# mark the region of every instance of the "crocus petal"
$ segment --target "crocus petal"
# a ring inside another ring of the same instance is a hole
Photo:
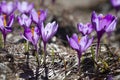
[[[84,36],[80,39],[79,44],[81,47],[81,51],[82,53],[85,49],[86,44],[87,46],[88,39],[87,35],[85,36]]]
[[[13,12],[15,8],[14,7],[14,3],[13,2],[9,2],[7,6],[8,14],[12,13]]]
[[[28,8],[28,3],[25,1],[24,1],[21,3],[20,10],[23,14]]]
[[[39,20],[44,21],[46,19],[48,10],[43,10],[41,9],[40,11],[40,15]]]
[[[81,47],[81,52],[85,52],[83,51],[87,50],[88,47],[92,44],[93,40],[93,38],[89,39],[88,35],[84,36],[83,36],[80,41],[79,44]]]
[[[7,27],[11,27],[14,21],[14,14],[12,14],[11,16],[10,14],[9,20],[7,25],[9,26]]]
[[[2,1],[1,4],[1,11],[4,13],[8,12],[7,11],[7,6],[6,8],[7,4],[6,1]]]
[[[47,25],[46,26],[45,28],[46,32],[45,30],[46,34],[46,39],[47,41],[54,36],[57,31],[58,27],[58,23],[57,25],[56,22],[52,22],[54,23],[51,23]]]
[[[103,28],[101,29],[103,29],[109,26],[114,19],[116,18],[110,14],[107,14],[106,16],[102,18],[101,16],[102,20],[101,18],[99,22],[100,22],[100,25],[99,26]]]
[[[77,41],[72,38],[69,38],[67,34],[67,38],[70,45],[73,49],[78,50],[79,50],[79,46],[77,42],[75,42]]]
[[[74,33],[71,38],[74,39],[78,44],[78,38],[77,34]]]
[[[34,32],[34,44],[35,46],[38,42],[40,35],[38,27],[35,27]]]
[[[34,8],[34,4],[32,3],[28,5],[27,12],[29,12]]]
[[[42,21],[41,25],[41,29],[40,30],[43,41],[46,42],[45,33],[44,25]]]
[[[82,32],[83,28],[84,25],[82,23],[78,23],[80,24],[77,24],[77,28],[79,31],[80,32],[83,34]]]
[[[25,28],[23,36],[23,38],[31,42],[32,42],[32,36],[31,29],[29,28]]]
[[[110,32],[114,31],[117,23],[117,18],[115,18],[109,26],[105,29],[107,31],[105,32]]]
[[[21,18],[22,17],[18,16],[18,21],[21,26],[22,24],[23,26],[24,22]]]
[[[38,15],[36,11],[34,10],[36,9],[32,9],[31,14],[32,18],[35,23],[38,23]]]
[[[4,26],[3,21],[3,16],[0,16],[0,27],[3,27]]]
[[[93,26],[96,31],[100,31],[101,29],[99,25],[99,20],[96,13],[95,14],[95,10],[92,14],[91,20],[93,24]]]
[[[20,12],[21,10],[21,3],[19,2],[17,2],[17,8]]]
[[[90,46],[92,43],[94,39],[93,37],[90,39],[89,39],[87,44],[86,45],[84,50],[87,50]]]

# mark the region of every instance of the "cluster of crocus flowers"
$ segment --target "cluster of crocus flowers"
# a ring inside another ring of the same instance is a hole
[[[98,52],[100,41],[104,33],[107,33],[108,35],[112,34],[110,33],[115,30],[116,24],[117,22],[117,18],[114,16],[110,14],[108,14],[105,16],[102,14],[97,15],[94,11],[92,14],[91,21],[93,25],[94,30],[96,31],[98,40],[97,44],[96,57],[98,56]]]
[[[113,32],[115,29],[117,21],[117,18],[114,16],[110,14],[105,15],[105,16],[102,14],[97,15],[94,10],[91,17],[91,23],[84,24],[80,23],[77,25],[77,29],[78,29],[80,33],[82,33],[83,36],[80,40],[79,37],[78,38],[77,34],[72,34],[74,35],[70,38],[67,36],[68,41],[70,45],[73,49],[77,51],[78,55],[79,62],[78,65],[80,65],[80,60],[82,53],[86,51],[89,46],[90,48],[91,43],[92,45],[93,39],[94,38],[89,39],[88,37],[90,33],[91,34],[95,29],[97,36],[97,40],[98,38],[96,52],[95,57],[96,55],[95,59],[96,61],[98,57],[98,53],[100,42],[100,41],[104,33],[107,33],[108,35],[112,34],[110,33]]]

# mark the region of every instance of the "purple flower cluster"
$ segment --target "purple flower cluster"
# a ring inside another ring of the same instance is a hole
[[[92,43],[93,41],[93,36],[90,40],[88,36],[94,31],[96,32],[98,41],[97,44],[96,54],[95,54],[97,59],[98,55],[98,52],[100,41],[104,33],[107,33],[108,35],[112,34],[110,33],[115,30],[116,24],[117,22],[117,18],[114,16],[110,14],[108,14],[105,16],[102,14],[97,15],[94,10],[91,17],[91,23],[88,23],[84,25],[85,24],[79,23],[77,26],[77,27],[80,33],[82,33],[83,37],[79,39],[80,38],[76,35],[78,34],[72,34],[74,35],[70,38],[67,36],[68,41],[70,45],[73,49],[77,51],[78,55],[78,61],[79,59],[78,65],[80,65],[80,59],[81,57],[83,52],[85,52]]]
[[[23,34],[23,38],[26,39],[26,40],[31,42],[35,47],[37,50],[37,44],[40,37],[41,36],[44,43],[46,43],[50,40],[49,39],[53,37],[56,32],[58,28],[58,24],[56,22],[48,23],[45,28],[43,24],[47,17],[47,10],[45,10],[41,9],[37,11],[36,9],[35,11],[34,5],[32,2],[31,4],[26,1],[23,1],[21,2],[17,0],[15,1],[8,2],[4,1],[0,2],[0,31],[2,32],[4,40],[4,44],[6,40],[6,35],[11,32],[12,32],[12,25],[14,21],[15,16],[14,13],[17,9],[18,10],[20,14],[18,14],[17,19],[20,25],[21,26],[22,26],[24,30]],[[31,26],[34,25],[35,27]]]
[[[49,23],[47,24],[45,28],[44,25],[45,24],[43,24],[47,17],[47,10],[39,9],[41,10],[36,11],[33,6],[33,4],[30,4],[30,6],[27,2],[23,2],[21,5],[22,6],[24,7],[21,7],[17,6],[20,8],[18,8],[21,13],[18,17],[18,21],[20,25],[24,28],[24,32],[23,37],[24,38],[29,41],[32,42],[32,43],[35,47],[37,50],[37,44],[39,40],[40,36],[41,36],[44,43],[46,44],[50,39],[51,38],[53,37],[56,32],[58,28],[58,24],[55,23],[57,22]],[[33,23],[35,26],[36,27],[31,27],[32,25]],[[18,4],[20,5],[20,3]]]

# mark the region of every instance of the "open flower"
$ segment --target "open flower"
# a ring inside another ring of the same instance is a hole
[[[32,3],[30,4],[26,1],[22,1],[24,2],[18,2],[17,6],[18,10],[22,13],[26,13],[26,14],[30,13],[30,11],[34,8],[34,4]]]
[[[70,39],[67,34],[67,38],[70,45],[73,49],[77,51],[78,57],[79,62],[78,60],[78,66],[80,66],[80,59],[82,55],[83,51],[84,52],[89,48],[93,41],[93,38],[89,39],[87,35],[82,37],[81,39],[76,35],[78,34],[73,34],[73,35]]]
[[[4,40],[4,45],[6,41],[6,35],[12,31],[12,28],[11,27],[13,23],[14,19],[14,15],[10,15],[7,19],[6,16],[7,15],[0,15],[0,31],[2,32]]]
[[[42,39],[44,43],[46,43],[54,36],[57,31],[58,27],[58,23],[57,25],[56,22],[51,22],[53,23],[49,23],[44,27],[43,23],[41,23],[41,31],[40,29],[41,33]]]
[[[94,11],[92,14],[91,21],[92,21],[93,27],[95,30],[97,34],[98,41],[97,46],[96,55],[97,55],[100,41],[101,38],[105,32],[109,35],[112,31],[114,31],[116,26],[117,20],[118,19],[114,16],[110,14],[108,14],[105,16],[104,16],[101,14],[97,15]]]
[[[117,11],[120,10],[120,0],[110,0],[112,5]]]
[[[85,35],[89,35],[93,30],[92,24],[88,23],[84,25],[85,24],[79,23],[77,26],[78,29],[81,34],[82,32],[83,37]]]
[[[6,1],[2,1],[0,4],[1,12],[2,13],[6,15],[11,15],[16,9],[16,4],[15,3],[11,1],[7,3]]]
[[[20,16],[18,16],[18,20],[19,24],[23,27],[30,27],[31,23],[32,23],[31,16],[28,17],[27,15],[23,14]]]
[[[27,40],[28,41],[29,41],[33,44],[37,51],[37,44],[40,37],[40,35],[38,27],[31,27],[33,28],[26,27],[24,30],[23,38]]]
[[[47,10],[43,10],[41,9],[37,12],[34,8],[31,12],[32,19],[37,25],[39,21],[41,22],[45,20],[47,16]]]

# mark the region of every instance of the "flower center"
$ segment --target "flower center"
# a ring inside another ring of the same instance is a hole
[[[4,26],[6,27],[7,25],[6,18],[8,17],[5,15],[3,15],[4,20],[3,21]]]
[[[38,17],[40,17],[41,12],[39,10],[38,13]]]
[[[81,38],[79,36],[78,39],[78,43],[79,43]]]
[[[32,27],[31,30],[32,36],[34,36],[34,27]]]
[[[102,16],[102,19],[106,18],[104,17],[106,16]]]

